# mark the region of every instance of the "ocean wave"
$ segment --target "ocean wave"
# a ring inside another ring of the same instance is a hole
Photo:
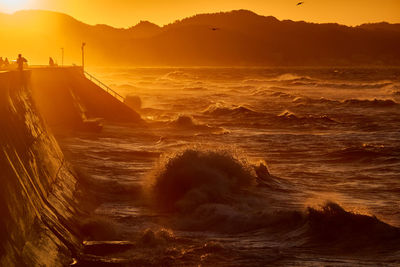
[[[293,103],[300,105],[321,105],[319,104],[328,105],[335,105],[340,104],[340,102],[335,100],[328,99],[323,97],[319,98],[301,97],[297,97],[293,99],[292,102]]]
[[[169,230],[165,229],[155,230],[150,229],[146,229],[139,235],[138,242],[137,242],[140,247],[153,247],[161,245],[165,245],[172,242],[176,241],[176,238],[173,232]]]
[[[245,91],[247,92],[251,90],[253,90],[257,87],[250,85],[237,85],[235,86],[230,86],[226,88],[228,88],[235,91],[239,92],[241,91]]]
[[[194,121],[192,117],[185,115],[179,115],[177,118],[169,122],[168,125],[183,130],[200,131],[204,132],[204,131],[208,132],[213,131],[211,132],[223,131],[223,129],[219,127],[214,127],[196,122]]]
[[[254,96],[270,96],[270,95],[273,91],[273,90],[262,87],[260,88],[259,88],[252,90],[251,95]]]
[[[227,106],[223,104],[219,104],[210,105],[207,109],[203,111],[203,114],[209,115],[220,116],[244,116],[242,115],[248,116],[250,115],[257,116],[262,114],[249,108],[242,106]]]
[[[175,121],[170,122],[170,124],[180,127],[186,127],[184,128],[191,127],[196,126],[196,125],[193,120],[190,116],[182,115],[179,116],[179,117],[174,120]]]
[[[106,152],[107,157],[110,159],[117,161],[129,161],[137,159],[146,159],[157,158],[160,156],[161,152],[156,151],[142,150],[111,150]],[[100,159],[104,152],[104,151],[100,151],[98,152]]]
[[[275,77],[267,78],[263,78],[247,79],[242,81],[242,83],[249,84],[257,84],[276,83],[286,83],[307,82],[311,82],[316,81],[316,80],[308,76],[301,76],[294,74],[290,73],[286,73]]]
[[[392,100],[383,100],[379,99],[369,100],[349,99],[343,102],[344,105],[352,107],[369,108],[387,108],[398,107],[399,104],[395,102]]]
[[[229,195],[234,195],[251,186],[266,186],[274,190],[283,190],[288,189],[288,185],[282,180],[270,174],[264,160],[255,166],[251,164],[244,158],[239,157],[236,153],[228,150],[218,149],[213,150],[195,147],[182,150],[165,159],[152,174],[150,178],[150,189],[154,197],[156,205],[162,210],[178,212],[182,212],[189,211],[204,203],[226,203],[232,200]]]
[[[392,82],[370,83],[350,83],[330,82],[326,82],[311,80],[290,80],[285,82],[286,85],[297,86],[303,86],[312,87],[325,88],[346,89],[381,89],[389,87],[393,85],[393,83]]]
[[[347,211],[337,204],[332,202],[328,202],[320,208],[308,207],[305,211],[299,210],[286,210],[274,209],[265,198],[266,194],[258,194],[259,190],[257,184],[260,179],[268,184],[270,194],[283,194],[286,198],[291,196],[288,192],[278,192],[281,185],[276,177],[272,177],[264,164],[254,167],[244,160],[227,151],[216,151],[197,149],[186,149],[170,157],[151,174],[151,181],[148,188],[152,205],[157,209],[170,214],[171,220],[168,225],[181,230],[196,231],[213,231],[221,233],[238,233],[261,230],[277,232],[284,238],[286,236],[296,240],[297,245],[308,246],[327,247],[340,250],[352,249],[357,251],[371,247],[399,248],[400,234],[400,229],[389,225],[372,216],[358,214]],[[288,182],[285,186],[292,186]]]
[[[316,80],[308,76],[300,76],[296,74],[288,73],[284,74],[283,74],[277,77],[275,80],[280,81],[313,81]]]
[[[209,203],[223,203],[229,199],[229,195],[256,182],[255,177],[251,172],[250,166],[230,153],[225,151],[217,151],[193,149],[186,149],[165,160],[154,174],[151,189],[156,204],[161,210],[182,212],[191,211],[202,204]]]
[[[252,94],[254,96],[270,96],[282,98],[287,98],[289,99],[294,98],[296,97],[288,93],[282,91],[289,90],[291,89],[289,88],[280,87],[272,86],[267,88],[263,87],[259,88],[253,91]]]
[[[195,86],[197,87],[184,87],[183,90],[194,91],[202,91],[207,90],[207,88],[199,86]]]
[[[382,89],[393,85],[393,83],[391,82],[380,82],[376,83],[321,83],[320,86],[324,87],[328,87],[344,89]]]
[[[254,84],[258,85],[259,84],[264,84],[269,82],[267,81],[271,81],[267,79],[246,79],[241,82],[244,84]]]
[[[399,151],[394,147],[387,147],[383,145],[365,144],[361,144],[363,145],[349,147],[328,153],[325,156],[333,161],[338,162],[348,162],[346,163],[361,162],[366,163],[371,162],[375,162],[379,159],[386,161],[398,161],[400,157],[400,153],[396,151]]]
[[[291,112],[287,110],[286,110],[280,114],[276,117],[279,121],[280,122],[284,123],[299,124],[303,125],[310,124],[322,123],[323,124],[337,124],[340,122],[338,122],[326,115],[320,115],[318,116],[310,115],[302,117],[298,116],[294,113]]]
[[[317,105],[344,107],[359,108],[390,108],[397,107],[400,105],[393,100],[387,99],[362,100],[360,99],[346,99],[342,101],[335,100],[329,99],[323,97],[319,98],[315,98],[300,96],[293,99],[292,102],[294,104],[298,107],[302,106]]]
[[[258,186],[262,187],[266,187],[272,190],[276,191],[280,191],[287,192],[291,190],[290,185],[289,183],[275,176],[271,175],[268,169],[267,164],[265,161],[261,161],[258,165],[253,166],[254,168],[256,180],[258,182]]]
[[[358,252],[363,249],[374,248],[379,247],[383,249],[399,249],[400,233],[400,229],[387,224],[381,221],[374,216],[364,215],[346,211],[339,205],[332,202],[328,202],[320,209],[308,208],[307,220],[308,228],[308,234],[311,238],[308,244],[313,244],[318,246],[327,244],[331,245],[332,253],[335,249],[342,250],[346,250],[347,253]]]
[[[288,93],[277,91],[273,92],[269,95],[276,97],[283,98],[294,98],[294,96]]]
[[[286,110],[277,115],[269,113],[260,113],[244,107],[226,108],[228,107],[218,108],[207,109],[203,114],[208,115],[219,116],[223,119],[227,119],[218,125],[228,127],[246,127],[265,128],[284,129],[288,128],[305,129],[311,128],[314,129],[329,129],[329,127],[344,125],[343,123],[325,114],[317,115],[299,115],[290,111]]]
[[[225,232],[240,232],[258,229],[264,225],[266,221],[272,223],[276,221],[276,217],[270,216],[264,200],[251,192],[259,185],[266,190],[287,192],[288,184],[269,174],[267,167],[262,163],[255,167],[250,164],[244,159],[237,156],[233,153],[225,150],[211,150],[194,148],[183,150],[164,160],[150,176],[148,190],[152,204],[157,210],[174,214],[172,223],[176,228],[188,230],[203,230]]]
[[[189,80],[196,79],[197,77],[193,75],[183,71],[178,70],[167,73],[160,78],[162,80]]]

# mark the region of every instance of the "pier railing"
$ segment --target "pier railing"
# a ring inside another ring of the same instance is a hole
[[[105,91],[114,97],[118,100],[123,103],[125,99],[125,98],[112,89],[108,86],[102,82],[92,75],[85,71],[84,72],[84,73],[88,79],[96,84]]]

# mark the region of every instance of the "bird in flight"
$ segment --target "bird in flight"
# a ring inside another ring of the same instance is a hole
[[[305,2],[298,2],[297,5],[298,6],[303,4]]]

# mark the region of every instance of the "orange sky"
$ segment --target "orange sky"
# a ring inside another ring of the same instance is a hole
[[[207,13],[237,9],[248,9],[262,15],[271,15],[281,19],[303,20],[311,22],[336,22],[349,25],[355,25],[367,22],[373,22],[386,21],[394,23],[400,23],[400,0],[304,0],[304,5],[296,6],[297,0],[204,0],[200,1],[184,0],[61,0],[0,0],[0,12],[11,12],[21,9],[43,9],[66,13],[86,23],[93,24],[103,23],[119,27],[127,27],[135,25],[141,20],[148,20],[157,24],[163,25],[185,17],[200,13]]]

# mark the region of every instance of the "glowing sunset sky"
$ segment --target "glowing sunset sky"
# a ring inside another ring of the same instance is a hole
[[[221,11],[227,11],[235,9],[249,9],[261,15],[271,15],[281,19],[303,20],[311,22],[337,22],[342,24],[353,25],[369,22],[387,21],[393,23],[400,23],[400,0],[304,0],[304,5],[296,6],[298,0],[205,0],[199,1],[183,0],[60,0],[0,0],[0,12],[10,13],[22,9],[40,9],[56,11],[66,13],[84,22],[91,24],[103,23],[119,27],[128,27],[136,24],[141,20],[148,20],[157,24],[163,25],[185,17],[201,13],[211,13]]]

